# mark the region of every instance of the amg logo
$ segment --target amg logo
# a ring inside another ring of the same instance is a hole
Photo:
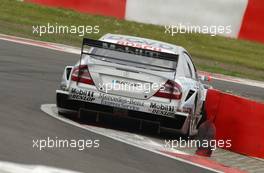
[[[175,109],[174,106],[162,105],[164,104],[151,103],[150,106],[150,108],[158,110],[166,111],[170,112],[174,112]]]

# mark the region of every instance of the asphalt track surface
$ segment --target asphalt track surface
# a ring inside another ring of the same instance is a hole
[[[153,173],[160,172],[179,172],[183,173],[188,172],[205,173],[211,171],[175,160],[128,145],[94,133],[77,128],[54,119],[46,115],[40,109],[40,105],[46,103],[55,103],[55,91],[58,87],[64,66],[74,64],[79,57],[78,55],[72,54],[36,47],[3,41],[0,41],[0,140],[0,160],[29,164],[39,164],[85,172],[107,172],[112,173],[121,172],[132,173],[149,172]],[[52,137],[57,137],[63,139],[100,139],[100,149],[90,149],[79,151],[76,149],[51,149],[40,151],[32,146],[33,144],[32,139],[45,139],[47,136]],[[252,87],[224,82],[220,83],[216,81],[214,84],[223,89],[227,88],[229,91],[233,87],[235,91],[264,98],[263,93],[259,92],[260,88]]]

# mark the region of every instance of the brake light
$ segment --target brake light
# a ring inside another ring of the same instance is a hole
[[[71,80],[74,81],[87,84],[94,85],[94,83],[89,72],[88,67],[87,65],[82,65],[74,67],[71,77]],[[79,74],[79,79],[78,77]],[[80,73],[79,71],[80,69]]]
[[[168,80],[162,88],[157,91],[154,95],[154,96],[159,97],[171,99],[175,99],[177,100],[181,99],[182,95],[182,90],[180,85],[174,81],[170,80]]]

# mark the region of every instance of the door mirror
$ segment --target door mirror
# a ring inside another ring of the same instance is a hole
[[[199,79],[206,82],[210,82],[212,80],[211,76],[207,75],[199,75]]]

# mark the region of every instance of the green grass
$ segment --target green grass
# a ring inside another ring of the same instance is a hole
[[[82,25],[99,25],[100,29],[100,34],[86,34],[85,37],[98,38],[107,33],[114,33],[131,35],[149,38],[163,41],[183,46],[190,52],[198,69],[230,75],[264,81],[264,44],[257,43],[241,40],[232,39],[218,36],[213,37],[208,35],[198,34],[179,34],[172,36],[164,33],[165,29],[163,26],[159,26],[134,22],[119,20],[109,17],[104,17],[78,13],[70,10],[50,8],[27,3],[20,2],[13,0],[0,0],[0,33],[18,36],[40,40],[61,43],[80,47],[82,38],[76,34],[47,34],[40,37],[39,35],[33,33],[32,26],[52,24],[65,25],[73,25],[77,26]]]

